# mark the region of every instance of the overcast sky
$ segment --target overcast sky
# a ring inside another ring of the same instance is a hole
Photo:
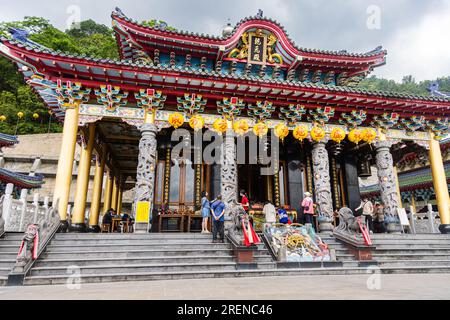
[[[58,28],[64,29],[75,19],[91,19],[109,26],[111,22],[110,14],[117,5],[125,14],[136,20],[161,19],[179,29],[219,35],[229,18],[233,26],[243,17],[255,15],[260,7],[266,16],[276,19],[283,25],[297,45],[302,47],[360,52],[367,52],[381,45],[388,50],[388,63],[374,73],[379,76],[400,81],[404,75],[412,74],[417,80],[432,79],[450,75],[450,0],[285,0],[119,0],[17,0],[1,2],[0,21],[20,20],[25,16],[41,16],[47,18]]]

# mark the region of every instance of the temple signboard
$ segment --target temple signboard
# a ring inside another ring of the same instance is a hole
[[[263,35],[257,34],[250,34],[249,37],[249,49],[248,62],[254,64],[265,64],[267,59],[267,54],[266,56],[267,48],[267,37]]]

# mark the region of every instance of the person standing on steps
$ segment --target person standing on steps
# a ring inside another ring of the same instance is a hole
[[[202,192],[202,206],[201,211],[203,219],[202,222],[202,231],[201,233],[203,234],[208,233],[206,234],[212,233],[208,230],[208,226],[209,218],[211,215],[211,207],[210,202],[208,199],[209,194],[206,191]]]
[[[249,214],[250,205],[248,197],[245,190],[241,190],[240,193],[241,199],[241,203],[238,203],[241,205],[245,212],[248,217],[249,222],[253,225],[253,218],[250,216],[248,216]]]
[[[305,192],[304,197],[304,199],[301,206],[303,210],[303,212],[306,222],[306,224],[310,224],[313,225],[314,223],[314,218],[313,220],[315,210],[314,209],[314,202],[312,198],[311,193],[307,192]]]
[[[219,195],[211,206],[211,210],[213,226],[213,243],[217,243],[219,241],[223,244],[225,239],[224,229],[224,225],[225,217],[224,219],[225,211],[225,205],[222,201],[222,197],[220,196]],[[218,232],[220,236],[220,240],[217,239],[218,234]]]
[[[361,203],[359,207],[354,210],[358,211],[362,209],[362,213],[366,220],[370,233],[373,234],[374,228],[373,223],[374,207],[372,203],[369,199],[365,198]]]
[[[272,227],[272,225],[276,223],[276,217],[277,213],[276,209],[273,204],[268,201],[267,201],[264,206],[263,211],[265,218],[265,226],[264,230],[265,230]]]

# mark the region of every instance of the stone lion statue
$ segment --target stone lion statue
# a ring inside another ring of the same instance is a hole
[[[339,210],[339,218],[340,222],[338,227],[334,231],[337,232],[348,234],[356,234],[361,233],[360,226],[360,222],[362,225],[366,223],[365,218],[364,216],[356,217],[354,215],[351,209],[347,207],[344,207]]]

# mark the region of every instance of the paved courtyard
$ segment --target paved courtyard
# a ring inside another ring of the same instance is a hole
[[[399,300],[424,299],[450,299],[450,274],[444,274],[432,275],[428,274],[410,275],[324,276],[274,277],[266,278],[242,278],[166,281],[140,282],[101,284],[82,284],[80,288],[74,288],[70,289],[66,286],[24,287],[0,287],[0,300],[21,299],[61,299],[72,300],[83,299],[92,300],[115,299],[164,300],[168,299],[205,300],[228,299],[245,300],[310,299],[314,300],[331,299],[376,299]]]

